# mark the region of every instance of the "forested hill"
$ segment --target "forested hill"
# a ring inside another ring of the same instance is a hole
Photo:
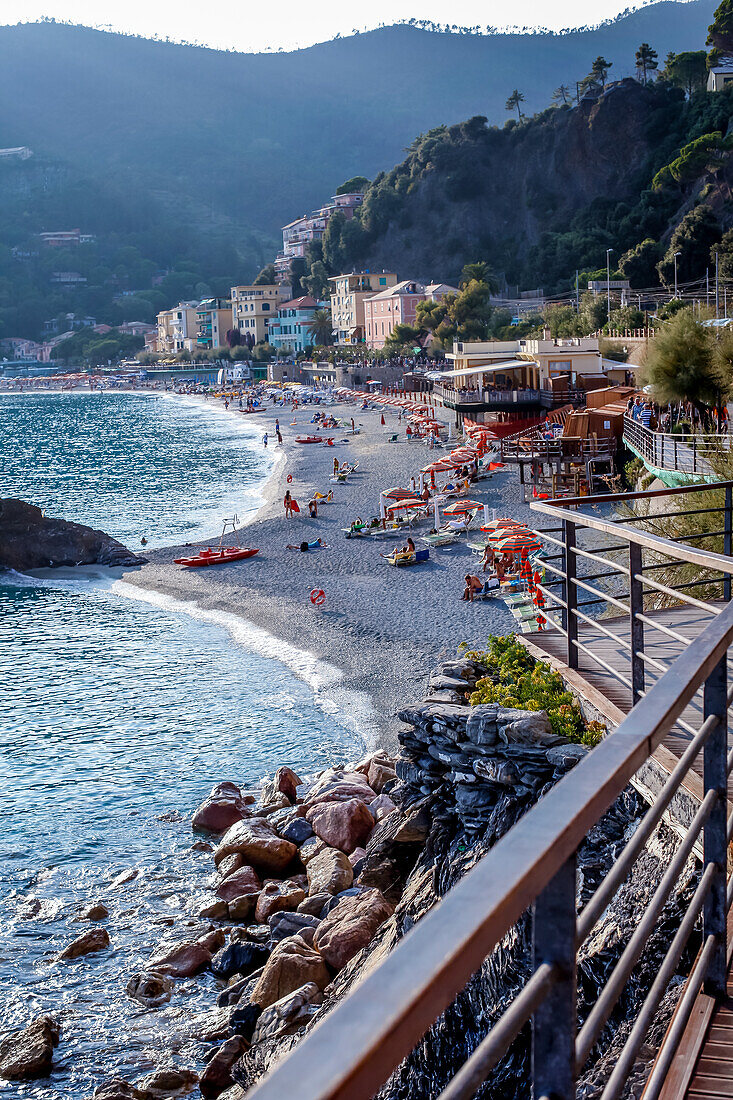
[[[398,270],[403,277],[455,282],[464,263],[484,259],[511,283],[555,291],[571,288],[576,270],[605,269],[606,249],[613,248],[613,260],[639,289],[670,282],[674,251],[679,251],[680,280],[704,279],[712,252],[733,224],[733,87],[714,94],[700,91],[687,100],[684,91],[662,80],[647,85],[628,79],[576,107],[554,108],[502,129],[489,127],[481,116],[418,136],[402,163],[375,178],[353,223],[332,222],[323,240],[323,257],[331,270],[376,269]],[[733,276],[733,233],[724,240],[726,276]]]
[[[506,97],[518,86],[524,94],[528,114],[546,106],[555,87],[582,79],[599,53],[614,63],[611,77],[633,73],[635,51],[642,40],[651,43],[661,57],[703,40],[715,5],[709,0],[680,3],[663,0],[594,30],[558,35],[492,35],[448,34],[397,25],[289,53],[241,54],[152,41],[48,22],[0,28],[0,145],[28,145],[41,156],[71,161],[85,171],[125,173],[142,187],[193,199],[238,224],[274,233],[281,225],[327,196],[344,180],[356,174],[371,175],[394,164],[417,132],[482,113],[493,123],[504,122]]]

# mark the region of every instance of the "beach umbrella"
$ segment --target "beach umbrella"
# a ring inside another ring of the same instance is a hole
[[[414,489],[408,489],[400,487],[395,487],[382,492],[382,496],[386,499],[394,501],[398,501],[415,497]]]
[[[399,501],[388,506],[386,511],[391,512],[401,510],[408,510],[422,507],[424,502],[416,498]]]
[[[479,502],[467,500],[468,501],[459,501],[452,504],[443,509],[444,515],[450,515],[468,513],[481,509],[484,506]]]
[[[483,530],[488,530],[509,529],[518,527],[526,528],[526,524],[514,519],[506,517],[502,517],[492,521],[484,527],[480,528]]]
[[[541,549],[542,544],[536,536],[530,533],[517,532],[511,535],[507,538],[498,542],[498,548],[505,553],[517,553],[535,551]]]

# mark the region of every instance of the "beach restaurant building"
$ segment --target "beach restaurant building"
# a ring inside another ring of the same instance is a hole
[[[460,421],[464,416],[484,421],[501,412],[503,419],[520,420],[539,419],[546,410],[561,404],[584,403],[585,391],[605,384],[604,364],[597,337],[551,339],[546,331],[544,338],[468,343],[457,342],[446,358],[450,365],[450,370],[430,373],[434,400],[455,411]]]

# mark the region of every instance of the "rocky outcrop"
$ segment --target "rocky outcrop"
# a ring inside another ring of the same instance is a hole
[[[44,1015],[36,1018],[23,1029],[0,1038],[0,1078],[13,1081],[22,1081],[45,1077],[51,1072],[54,1048],[58,1045],[60,1033],[59,1025],[52,1016]]]
[[[20,572],[39,568],[93,564],[129,567],[143,564],[147,560],[132,553],[122,544],[103,532],[69,521],[47,517],[41,509],[21,500],[4,498],[0,500],[0,569],[12,569]]]
[[[106,928],[93,928],[79,936],[62,951],[59,956],[59,960],[73,960],[88,954],[102,951],[110,945],[110,938]]]

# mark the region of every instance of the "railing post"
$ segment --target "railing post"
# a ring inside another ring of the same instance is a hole
[[[704,864],[715,863],[716,873],[704,906],[703,921],[704,940],[711,934],[719,939],[705,979],[705,992],[712,996],[723,997],[726,992],[727,948],[727,692],[727,656],[724,655],[705,681],[703,697],[704,718],[715,715],[721,719],[705,744],[703,762],[704,793],[715,790],[719,797],[704,826],[703,839]]]
[[[643,583],[641,579],[642,573],[642,550],[639,544],[630,541],[629,548],[630,632],[631,654],[632,702],[634,706],[643,697],[645,682],[645,671],[643,659],[640,655],[644,652],[644,624],[638,616],[643,613]]]
[[[678,442],[675,436],[674,443],[674,470],[677,471],[678,469]]]
[[[544,1001],[535,1012],[532,1021],[532,1072],[533,1094],[534,1098],[550,1097],[554,1100],[575,1100],[575,1047],[577,1023],[576,953],[576,858],[574,853],[537,898],[533,907],[533,965],[535,969],[544,963],[554,964],[559,970],[558,977]]]
[[[725,490],[724,525],[724,554],[730,558],[733,551],[733,488],[729,485]],[[725,574],[723,586],[723,598],[727,601],[731,601],[731,578],[730,574]]]
[[[578,622],[575,612],[577,607],[577,587],[574,582],[576,577],[577,558],[575,553],[576,541],[576,524],[568,520],[563,520],[564,538],[562,567],[565,575],[562,594],[567,607],[563,609],[562,624],[567,633],[567,666],[572,669],[577,669],[579,664],[579,652],[576,644],[577,640]]]

